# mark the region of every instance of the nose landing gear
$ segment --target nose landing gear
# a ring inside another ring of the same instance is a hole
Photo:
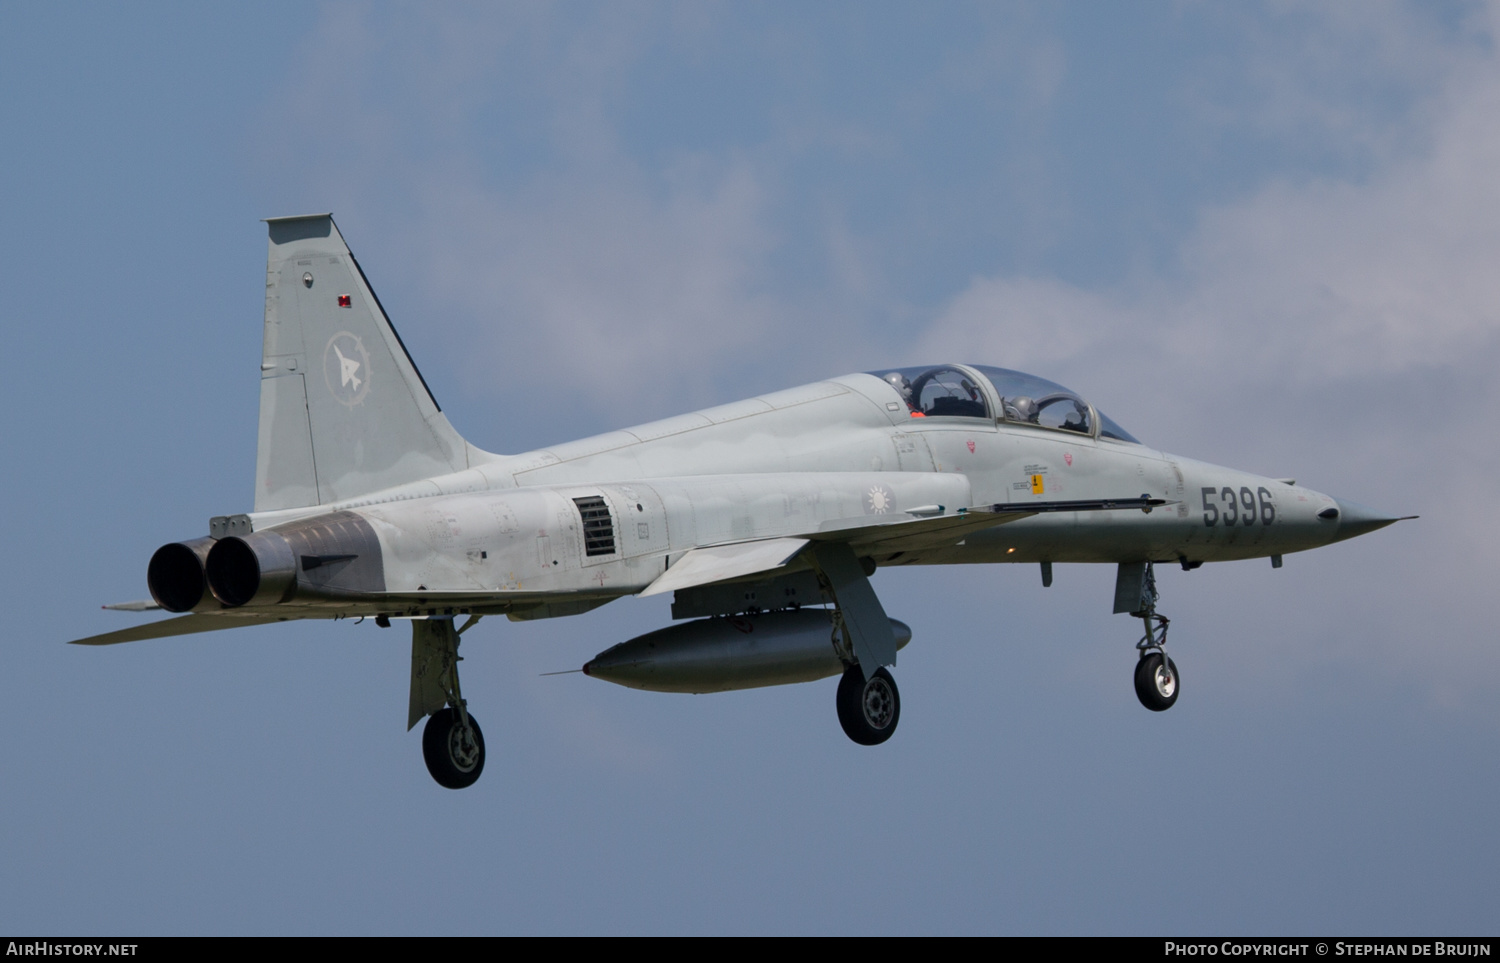
[[[1179,694],[1180,678],[1175,664],[1165,651],[1166,638],[1170,620],[1156,611],[1156,603],[1159,597],[1155,584],[1153,563],[1147,562],[1139,570],[1139,607],[1128,614],[1142,619],[1146,632],[1136,646],[1139,655],[1134,674],[1134,687],[1139,700],[1146,709],[1159,712],[1171,708],[1175,703]],[[1127,566],[1121,565],[1120,582],[1125,581]],[[1117,582],[1117,606],[1121,588]]]

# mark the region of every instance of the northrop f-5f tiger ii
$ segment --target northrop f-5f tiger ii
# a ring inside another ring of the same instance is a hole
[[[883,743],[896,731],[902,707],[892,668],[914,632],[887,614],[868,578],[879,567],[1007,562],[1039,565],[1044,586],[1057,562],[1117,565],[1113,610],[1141,620],[1133,687],[1147,710],[1168,710],[1179,697],[1179,672],[1166,647],[1168,618],[1159,613],[1153,566],[1269,557],[1279,567],[1283,555],[1362,535],[1398,520],[1295,484],[1169,455],[1148,447],[1077,393],[1040,377],[981,364],[948,363],[855,373],[518,455],[495,455],[468,444],[441,411],[330,215],[270,218],[254,511],[213,517],[205,535],[163,545],[150,559],[146,575],[152,600],[111,607],[179,613],[179,617],[80,640],[99,645],[299,619],[368,618],[381,627],[407,620],[413,632],[407,729],[427,718],[422,740],[425,763],[437,783],[455,790],[475,783],[486,762],[482,730],[459,689],[460,635],[486,615],[525,620],[576,615],[628,595],[672,594],[673,625],[605,649],[581,669],[590,677],[645,690],[703,693],[837,678],[836,716],[851,740],[865,746]]]

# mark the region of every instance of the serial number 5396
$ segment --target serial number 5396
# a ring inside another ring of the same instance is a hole
[[[1227,528],[1239,524],[1247,526],[1255,524],[1258,519],[1262,525],[1271,525],[1275,518],[1275,511],[1270,491],[1262,486],[1253,493],[1249,487],[1241,487],[1238,491],[1228,486],[1221,489],[1206,487],[1201,489],[1205,526],[1212,527],[1222,522]]]

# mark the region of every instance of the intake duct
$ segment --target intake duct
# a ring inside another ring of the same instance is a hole
[[[210,537],[203,537],[188,541],[164,545],[154,553],[148,565],[147,582],[152,598],[166,611],[176,613],[192,611],[202,602],[206,594],[205,561],[216,540]]]
[[[205,570],[208,586],[214,597],[226,607],[238,607],[250,604],[273,604],[284,601],[291,596],[296,584],[296,558],[286,539],[277,533],[265,532],[243,536],[230,536],[217,541],[207,555]]]

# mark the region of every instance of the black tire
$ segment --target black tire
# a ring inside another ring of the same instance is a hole
[[[1142,705],[1152,711],[1164,711],[1174,705],[1180,691],[1180,678],[1174,662],[1168,657],[1163,668],[1164,655],[1158,652],[1153,652],[1140,659],[1135,669],[1134,682],[1136,693]]]
[[[891,674],[883,666],[866,682],[861,667],[854,665],[846,670],[839,684],[836,701],[839,720],[845,732],[851,740],[860,745],[871,746],[880,744],[888,740],[897,728],[900,715],[899,691]]]
[[[423,733],[423,755],[428,770],[438,784],[448,789],[463,789],[475,783],[484,770],[485,750],[482,731],[471,713],[468,718],[473,739],[472,746],[465,751],[461,716],[453,707],[446,707],[430,716]]]

